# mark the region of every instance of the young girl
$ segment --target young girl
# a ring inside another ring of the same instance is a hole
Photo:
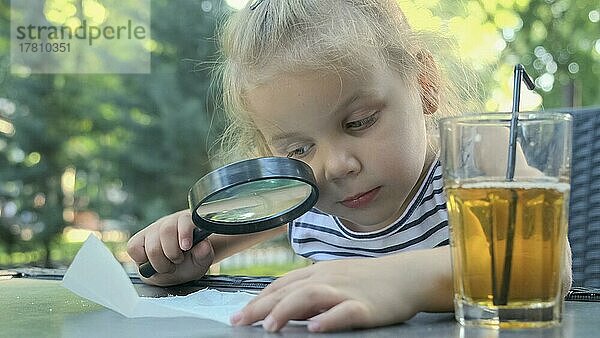
[[[438,117],[451,115],[462,108],[455,99],[457,90],[444,81],[431,53],[418,34],[410,29],[395,0],[257,0],[233,15],[226,24],[222,38],[222,78],[224,101],[231,125],[224,138],[231,152],[245,156],[285,156],[300,159],[310,165],[318,181],[320,196],[315,208],[286,227],[246,236],[212,236],[190,249],[193,227],[189,211],[182,211],[158,220],[132,237],[128,247],[129,254],[138,263],[150,261],[158,273],[144,282],[159,285],[177,284],[202,277],[211,264],[259,242],[287,231],[293,248],[298,254],[316,261],[326,261],[290,273],[274,282],[240,312],[230,319],[234,325],[246,325],[262,319],[266,330],[277,331],[291,319],[310,319],[309,331],[324,331],[377,326],[404,321],[421,311],[450,311],[452,307],[452,280],[446,207],[440,167],[433,138]]]

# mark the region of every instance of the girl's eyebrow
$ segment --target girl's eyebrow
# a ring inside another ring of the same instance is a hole
[[[374,93],[362,90],[358,90],[350,96],[345,100],[336,106],[331,112],[332,114],[336,114],[340,112],[345,109],[353,103],[364,97],[372,96],[376,95]],[[295,138],[300,138],[301,134],[297,132],[292,132],[290,133],[283,133],[274,135],[269,138],[269,145],[286,139]]]
[[[273,135],[273,136],[269,138],[269,142],[267,143],[272,144],[284,140],[292,138],[298,138],[301,136],[300,133],[296,132],[293,132],[289,133],[284,133]]]
[[[363,96],[367,93],[361,91],[357,91],[359,92],[356,92],[351,96],[347,99],[338,105],[333,111],[333,113],[337,113],[346,108]]]
[[[337,114],[348,108],[350,106],[357,101],[365,99],[376,98],[380,95],[375,91],[371,90],[359,89],[350,96],[344,101],[337,105],[335,109],[331,110],[332,114]]]

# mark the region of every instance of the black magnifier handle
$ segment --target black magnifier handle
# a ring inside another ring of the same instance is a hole
[[[196,226],[193,231],[193,242],[191,247],[193,247],[200,242],[209,236],[212,233],[201,229]],[[149,261],[140,265],[139,272],[143,277],[148,278],[152,276],[157,273],[157,272],[150,263]]]

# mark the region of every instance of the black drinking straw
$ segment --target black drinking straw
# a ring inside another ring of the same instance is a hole
[[[511,182],[514,178],[516,145],[517,135],[518,116],[520,103],[520,96],[521,82],[524,81],[529,90],[535,89],[535,85],[521,64],[517,64],[514,69],[513,78],[513,92],[512,115],[510,125],[510,133],[508,155],[508,164],[506,174],[506,180]]]
[[[514,69],[513,78],[513,101],[509,135],[508,164],[507,162],[506,181],[509,182],[514,181],[516,147],[517,139],[518,117],[520,101],[520,97],[521,81],[525,82],[526,86],[531,90],[535,89],[535,85],[521,64],[517,64]],[[502,274],[502,283],[499,298],[496,302],[496,297],[493,298],[496,305],[507,305],[508,301],[508,293],[510,280],[512,259],[512,253],[514,237],[516,217],[516,207],[517,197],[514,191],[512,193],[512,200],[509,204],[510,208],[509,213],[504,262],[504,268]]]

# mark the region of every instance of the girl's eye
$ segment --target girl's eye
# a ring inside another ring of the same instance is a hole
[[[301,157],[305,155],[306,155],[312,146],[313,145],[304,145],[306,146],[299,147],[289,152],[288,151],[287,157]]]
[[[344,123],[345,130],[346,129],[354,131],[358,131],[366,129],[373,125],[378,119],[379,112],[376,112],[371,115],[365,118],[358,120],[348,122]]]

